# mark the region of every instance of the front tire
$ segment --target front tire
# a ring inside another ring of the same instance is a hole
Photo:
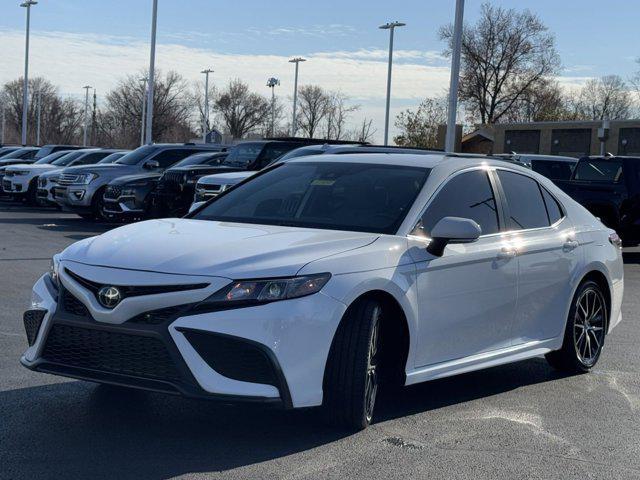
[[[372,421],[378,389],[380,365],[380,340],[382,313],[382,305],[374,300],[365,299],[349,308],[336,333],[330,352],[324,384],[324,399],[323,406],[326,418],[330,424],[352,430],[361,430],[367,427]]]
[[[567,321],[562,348],[560,350],[548,353],[545,357],[551,366],[558,370],[569,373],[585,373],[595,366],[600,356],[604,343],[608,321],[608,309],[602,289],[596,282],[588,280],[582,283],[574,296]]]

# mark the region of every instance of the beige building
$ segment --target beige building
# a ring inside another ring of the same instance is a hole
[[[483,127],[462,137],[460,144],[460,151],[470,153],[530,153],[579,157],[586,155],[598,155],[601,151],[601,141],[599,137],[602,132],[602,121],[568,121],[566,122],[543,122],[499,124]],[[610,121],[605,144],[605,151],[617,155],[640,155],[640,120],[625,120],[623,121]]]

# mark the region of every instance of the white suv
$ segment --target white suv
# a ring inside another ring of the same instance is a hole
[[[29,346],[20,361],[33,370],[88,380],[211,399],[273,403],[290,408],[324,406],[329,421],[357,429],[366,427],[372,420],[378,389],[394,384],[407,385],[542,355],[556,368],[574,372],[588,371],[598,360],[608,332],[621,320],[623,268],[619,237],[545,178],[517,165],[498,160],[461,157],[369,154],[312,156],[285,163],[258,174],[187,217],[145,221],[79,241],[54,257],[51,270],[36,282],[24,320]]]

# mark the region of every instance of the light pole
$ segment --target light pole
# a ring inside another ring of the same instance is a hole
[[[1,121],[0,140],[0,145],[3,145],[5,141],[5,100],[0,98],[1,101],[2,99],[1,116]]]
[[[32,6],[37,4],[38,2],[34,0],[28,0],[20,4],[20,7],[26,8],[26,29],[25,52],[25,65],[24,74],[23,97],[22,127],[21,136],[21,141],[22,145],[26,145],[27,141],[27,126],[28,104],[28,74],[29,52],[30,15],[30,10]]]
[[[40,140],[41,126],[41,88],[39,88],[37,94],[37,120],[36,141],[36,145],[40,145],[41,144]]]
[[[445,142],[445,152],[454,152],[455,146],[458,87],[459,79],[460,63],[463,26],[464,0],[456,0],[456,6],[452,52],[452,56],[448,108],[448,118]]]
[[[141,127],[140,144],[141,146],[145,144],[145,119],[146,111],[147,89],[147,84],[148,78],[144,77],[139,80],[143,82],[142,101]]]
[[[89,95],[89,91],[92,87],[88,85],[87,85],[82,88],[86,91],[85,97],[84,120],[83,144],[83,146],[87,146],[87,141],[88,119],[88,109]]]
[[[200,72],[205,75],[205,90],[203,120],[203,143],[207,144],[207,137],[209,121],[209,103],[208,94],[209,78],[209,74],[215,71],[212,69],[208,68]]]
[[[271,127],[271,132],[270,136],[273,137],[275,130],[275,87],[280,85],[280,80],[274,77],[268,79],[266,86],[271,88],[271,114],[272,118]]]
[[[385,113],[384,146],[388,145],[389,120],[390,110],[391,81],[392,77],[392,68],[393,50],[394,32],[395,28],[404,26],[407,24],[396,21],[395,22],[387,23],[378,27],[381,29],[390,31],[389,43],[388,66],[387,81],[386,104]]]
[[[288,61],[295,64],[294,92],[293,103],[293,111],[291,131],[291,136],[295,137],[297,126],[296,107],[297,109],[297,94],[299,63],[307,60],[301,57],[296,57]]]
[[[146,144],[152,144],[152,129],[153,107],[154,90],[155,68],[156,29],[157,21],[157,0],[153,0],[152,17],[151,42],[148,82],[148,93],[146,119]]]

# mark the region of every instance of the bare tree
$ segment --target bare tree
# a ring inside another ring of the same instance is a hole
[[[520,12],[513,9],[506,9],[485,3],[481,8],[480,20],[473,26],[465,26],[462,41],[462,64],[459,91],[460,98],[483,124],[499,122],[528,92],[534,91],[547,77],[557,74],[560,65],[560,60],[555,48],[555,40],[539,17],[527,10]],[[453,27],[449,25],[440,28],[440,37],[449,43],[449,49],[444,53],[449,55],[453,36]]]
[[[501,119],[508,122],[530,122],[571,120],[573,116],[567,103],[568,99],[566,94],[559,85],[557,81],[548,79],[541,79],[536,88],[525,92],[521,97]]]
[[[79,143],[83,114],[81,106],[71,98],[62,98],[55,86],[42,77],[34,77],[29,80],[29,93],[27,117],[28,136],[26,141],[30,144],[35,144],[36,140],[37,118],[37,98],[39,93],[41,105],[41,143]],[[22,115],[22,101],[23,79],[18,79],[6,83],[2,89],[2,94],[5,100],[5,122],[6,126],[5,137],[5,142],[19,143],[20,138]]]
[[[306,85],[299,88],[298,93],[299,110],[297,116],[297,128],[301,130],[306,137],[313,138],[320,128],[321,125],[329,113],[331,103],[329,94],[320,87],[315,85]]]
[[[191,90],[189,94],[189,100],[191,103],[194,110],[194,123],[198,126],[197,131],[202,134],[202,129],[205,122],[205,80],[192,82]],[[214,85],[210,82],[208,95],[209,103],[209,118],[206,124],[207,131],[210,131],[212,127],[212,120],[214,119],[215,101],[217,94],[217,90]]]
[[[636,61],[639,68],[632,77],[630,81],[631,85],[635,92],[636,100],[636,105],[639,115],[640,113],[640,57]]]
[[[395,126],[400,130],[400,134],[394,138],[394,142],[400,146],[409,146],[427,148],[435,148],[437,145],[437,138],[438,126],[446,122],[447,116],[447,102],[445,97],[438,98],[428,98],[421,102],[416,111],[409,109],[402,112],[396,117]]]
[[[114,146],[132,148],[139,145],[142,108],[142,100],[144,93],[143,83],[139,80],[143,74],[127,76],[118,83],[117,87],[106,95],[106,101],[103,109],[98,116],[98,142],[102,145],[108,144]],[[160,72],[156,72],[153,103],[153,131],[154,141],[161,142],[185,141],[194,137],[195,133],[191,127],[192,107],[186,82],[177,72],[169,72],[163,77]]]
[[[222,91],[215,101],[215,108],[223,121],[226,128],[233,138],[242,138],[250,133],[258,131],[269,122],[270,110],[270,103],[267,99],[256,93],[250,91],[248,85],[238,79],[231,81],[224,91]]]
[[[373,126],[373,119],[368,119],[365,117],[359,125],[358,127],[353,130],[347,135],[347,139],[350,139],[356,142],[360,142],[364,143],[371,142],[377,130]]]
[[[327,93],[328,101],[326,119],[324,125],[324,138],[334,140],[340,140],[345,139],[348,134],[346,126],[349,118],[353,112],[359,110],[360,105],[349,105],[347,96],[339,92]]]
[[[629,117],[632,107],[632,101],[630,93],[623,79],[617,75],[611,75],[587,81],[578,94],[572,98],[571,103],[575,118],[585,120],[624,119]]]

